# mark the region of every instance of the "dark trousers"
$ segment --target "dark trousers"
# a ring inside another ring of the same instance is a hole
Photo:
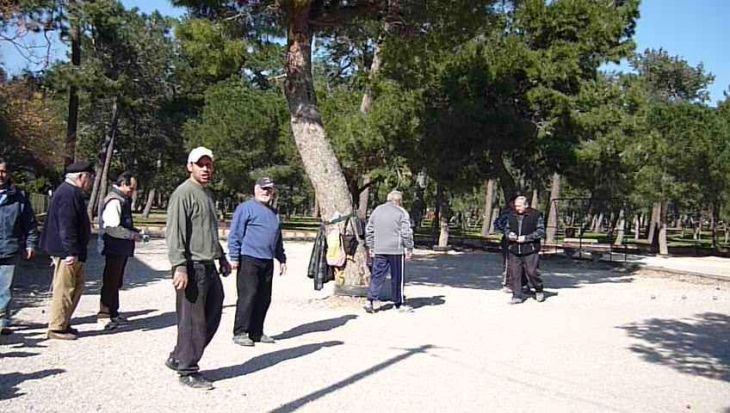
[[[400,306],[403,301],[402,290],[404,282],[403,273],[404,267],[403,255],[391,255],[377,254],[374,259],[372,268],[372,272],[368,292],[368,299],[372,301],[378,299],[381,289],[384,284],[387,273],[390,272],[391,276],[391,288],[393,301],[396,306]]]
[[[176,347],[170,355],[178,361],[178,372],[182,375],[188,375],[199,371],[198,363],[202,356],[205,348],[209,344],[216,332],[220,323],[224,296],[223,286],[216,270],[214,263],[210,262],[192,262],[187,264],[188,278],[188,284],[184,290],[177,290],[176,305],[178,334]]]
[[[509,253],[508,262],[508,266],[510,286],[513,296],[518,297],[522,297],[522,277],[526,277],[530,285],[534,288],[536,292],[543,292],[543,283],[541,278],[537,271],[539,260],[539,254],[535,253],[521,256],[515,254]]]
[[[113,318],[119,316],[119,291],[123,284],[123,278],[126,264],[128,259],[126,256],[112,255],[105,255],[105,266],[103,274],[100,303],[100,309],[98,314],[98,318]]]
[[[237,273],[237,291],[238,295],[234,325],[233,335],[247,335],[254,340],[260,339],[264,332],[264,323],[266,315],[271,303],[274,266],[273,259],[261,259],[248,256],[242,256],[239,262],[239,267]]]

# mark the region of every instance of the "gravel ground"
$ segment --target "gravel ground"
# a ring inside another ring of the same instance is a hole
[[[507,306],[508,295],[500,292],[500,255],[479,253],[433,255],[420,250],[407,269],[409,280],[406,293],[415,311],[403,314],[386,306],[372,316],[361,311],[362,299],[331,297],[331,285],[315,293],[305,274],[311,243],[287,243],[291,273],[275,279],[273,303],[267,321],[267,333],[278,338],[277,344],[242,348],[231,342],[235,299],[235,276],[224,280],[226,296],[222,325],[200,364],[205,374],[215,381],[216,390],[206,392],[180,387],[175,374],[162,365],[176,338],[173,294],[163,240],[152,240],[128,266],[125,290],[121,294],[122,312],[132,320],[128,327],[112,332],[96,332],[100,263],[97,258],[87,265],[87,288],[72,323],[83,333],[74,343],[44,340],[50,270],[44,258],[22,266],[16,291],[20,307],[15,334],[0,338],[0,412],[265,412],[365,412],[394,410],[402,412],[546,411],[565,412],[730,412],[730,283],[651,272],[635,273],[605,264],[552,259],[541,263],[549,297],[543,304],[530,300],[519,306]]]

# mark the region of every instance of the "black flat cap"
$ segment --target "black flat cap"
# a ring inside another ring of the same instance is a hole
[[[83,162],[78,162],[70,164],[66,168],[66,173],[78,173],[85,172],[94,173],[94,165],[92,162],[82,161]]]
[[[274,186],[274,182],[271,178],[267,177],[262,177],[256,181],[256,185],[264,189],[269,188],[273,188]]]

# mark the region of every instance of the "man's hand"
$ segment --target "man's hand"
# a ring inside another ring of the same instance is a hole
[[[134,236],[134,241],[137,242],[141,242],[143,239],[142,235],[139,233],[135,233]]]
[[[219,259],[219,265],[221,276],[222,274],[225,278],[226,277],[232,272],[232,267],[230,263],[224,258]]]
[[[31,260],[35,255],[35,253],[33,249],[26,249],[25,259],[27,260]]]
[[[508,239],[512,241],[516,241],[518,238],[517,234],[513,232],[510,232],[508,235]]]
[[[410,261],[412,258],[413,253],[412,250],[406,250],[405,253],[405,259],[406,261]]]
[[[524,235],[523,236],[519,236],[517,239],[518,244],[519,243],[523,243],[527,240],[526,239]]]
[[[280,263],[279,269],[280,271],[280,276],[284,276],[286,273],[287,269],[287,265],[284,263]]]
[[[64,261],[68,266],[72,266],[75,265],[78,259],[76,256],[67,256],[64,260]]]
[[[237,261],[231,261],[230,264],[231,270],[233,271],[238,269],[239,267],[239,262]]]
[[[175,270],[173,278],[173,284],[174,288],[178,290],[182,290],[186,288],[188,282],[188,278],[187,273],[179,270]]]

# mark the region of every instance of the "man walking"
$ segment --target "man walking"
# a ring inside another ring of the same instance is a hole
[[[510,198],[507,205],[499,216],[494,222],[495,228],[499,231],[503,233],[500,243],[503,261],[502,284],[502,291],[506,293],[512,293],[511,286],[509,279],[508,268],[509,246],[509,240],[507,236],[504,232],[508,223],[510,216],[514,213],[515,205],[515,199],[519,196],[523,195],[519,192],[515,192]],[[522,272],[521,279],[521,286],[525,291],[529,288],[526,276]]]
[[[84,283],[83,267],[87,257],[87,245],[90,239],[91,227],[86,209],[84,195],[90,189],[94,179],[93,165],[88,162],[80,162],[69,165],[66,169],[65,180],[56,190],[51,198],[39,246],[52,258],[54,267],[53,286],[53,294],[50,312],[50,318],[47,335],[49,339],[74,340],[78,337],[78,331],[70,327],[70,320],[78,304],[83,291]]]
[[[537,270],[539,261],[540,241],[545,235],[544,223],[541,214],[536,210],[527,207],[527,200],[525,196],[520,196],[515,199],[515,208],[508,221],[504,232],[509,241],[508,268],[512,292],[512,298],[509,304],[519,304],[524,300],[521,282],[523,271],[531,285],[535,288],[537,302],[543,302],[545,298],[542,280]]]
[[[391,191],[387,196],[387,202],[377,207],[373,212],[366,226],[366,245],[373,259],[372,273],[367,296],[368,300],[364,308],[367,313],[374,313],[373,301],[378,299],[388,271],[391,275],[391,286],[392,298],[396,309],[400,309],[404,302],[403,292],[404,278],[404,255],[406,260],[410,260],[414,246],[412,230],[408,213],[402,206],[402,194],[398,191]]]
[[[36,218],[30,202],[25,193],[14,186],[10,180],[8,163],[4,158],[0,158],[0,334],[11,334],[9,327],[11,323],[12,284],[18,256],[22,251],[22,257],[29,260],[34,256],[38,237]]]
[[[258,179],[254,188],[254,198],[239,205],[235,211],[228,239],[229,255],[232,268],[237,270],[237,291],[238,295],[233,335],[233,342],[243,346],[254,346],[255,342],[274,343],[274,339],[264,333],[264,322],[271,302],[274,266],[274,257],[279,263],[279,275],[286,274],[286,258],[278,215],[270,205],[274,192],[274,182],[269,178]]]
[[[134,255],[135,241],[141,241],[141,234],[134,228],[132,215],[131,198],[136,189],[137,183],[135,176],[128,172],[123,172],[115,181],[110,192],[105,198],[100,206],[99,223],[99,248],[101,253],[105,258],[105,264],[100,301],[100,307],[97,318],[99,328],[105,330],[111,330],[128,321],[119,314],[119,291],[123,283],[123,276],[128,258]]]
[[[167,367],[178,372],[180,383],[191,388],[209,390],[213,388],[212,384],[199,373],[198,363],[217,330],[220,322],[224,297],[224,292],[214,261],[219,260],[221,274],[226,277],[231,271],[218,239],[218,223],[214,200],[207,186],[213,177],[214,169],[214,155],[208,148],[198,147],[190,151],[186,168],[191,176],[174,191],[169,201],[166,226],[166,239],[173,275],[173,285],[176,291],[177,339],[176,346],[165,363]]]

